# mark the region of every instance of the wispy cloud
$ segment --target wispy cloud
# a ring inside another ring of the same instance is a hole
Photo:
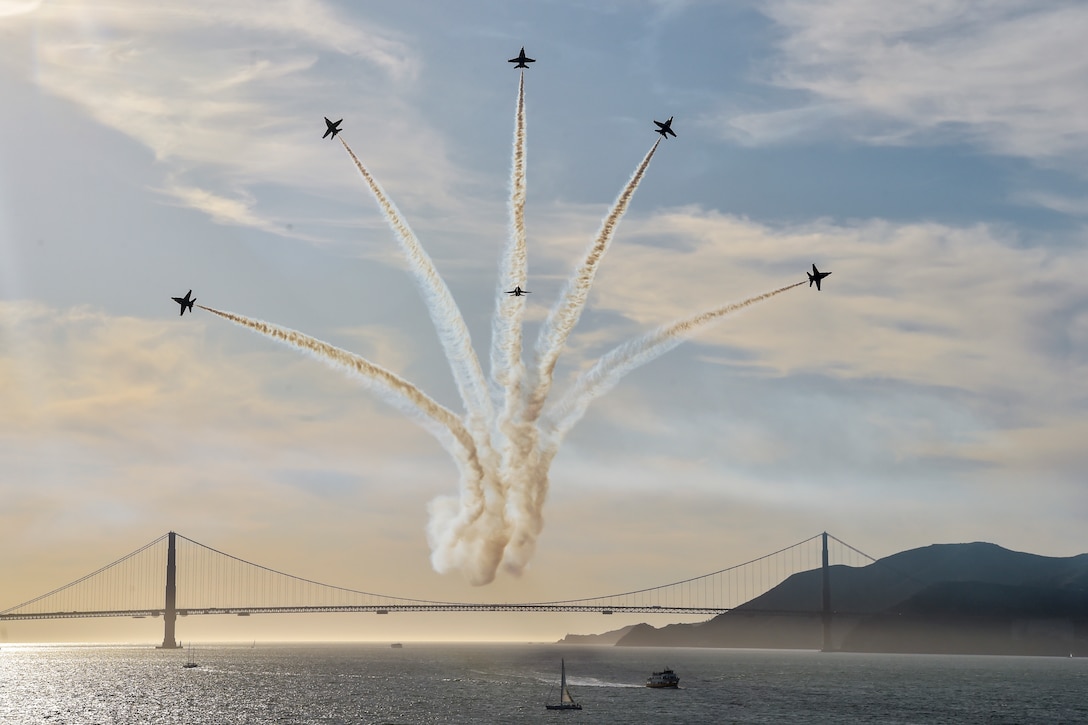
[[[284,227],[260,216],[253,211],[253,201],[251,197],[241,199],[224,197],[200,188],[179,185],[167,188],[167,193],[175,197],[185,206],[202,211],[212,218],[215,223],[253,227],[277,234],[283,233]]]
[[[354,385],[317,365],[278,354],[278,350],[226,348],[194,318],[172,319],[173,324],[109,315],[91,308],[57,309],[29,301],[0,303],[0,453],[7,473],[0,485],[6,512],[20,512],[26,527],[32,511],[37,525],[47,529],[91,503],[108,511],[135,509],[158,521],[176,514],[234,527],[240,507],[228,502],[256,496],[264,503],[246,508],[257,517],[280,510],[272,493],[282,485],[295,489],[294,499],[305,498],[306,480],[356,476],[363,491],[369,470],[361,457],[383,465],[375,450],[359,451],[358,440],[381,439],[387,466],[400,457],[426,459],[431,442],[411,424],[360,394],[353,406]],[[212,509],[234,511],[221,521]]]
[[[315,64],[320,47],[278,48],[274,38],[256,33],[244,43],[235,38],[218,43],[213,38],[219,30],[211,13],[199,23],[200,14],[146,13],[94,15],[99,27],[91,31],[70,27],[55,8],[40,22],[37,79],[45,89],[76,104],[101,123],[139,141],[153,151],[157,159],[182,166],[209,165],[251,176],[279,177],[294,166],[299,152],[287,142],[297,132],[282,97],[313,92],[316,80],[305,74]]]
[[[358,110],[353,119],[356,131],[385,113],[399,115],[401,128],[382,147],[403,144],[412,165],[425,167],[418,186],[443,187],[424,178],[447,173],[441,144],[433,130],[397,96],[413,85],[420,63],[402,34],[341,13],[320,0],[281,0],[222,4],[201,0],[178,7],[117,0],[109,3],[50,2],[9,20],[8,32],[33,34],[33,56],[0,53],[0,61],[32,77],[42,89],[70,102],[92,118],[147,147],[177,185],[175,198],[210,214],[215,222],[246,225],[273,232],[262,219],[222,200],[276,186],[329,194],[329,166],[344,159],[330,154],[314,156],[322,114]],[[333,89],[319,65],[330,61],[351,65],[357,85],[354,94],[343,86]],[[358,89],[368,89],[371,102],[359,108]],[[430,164],[419,164],[418,154],[428,154]]]
[[[176,6],[154,5],[128,0],[89,4],[78,0],[57,0],[36,6],[35,20],[40,31],[57,34],[57,38],[92,35],[100,39],[130,36],[139,38],[153,35],[160,40],[181,39],[191,33],[215,33],[228,30],[234,37],[248,33],[254,50],[268,49],[274,36],[281,45],[288,39],[294,47],[310,46],[361,58],[379,67],[397,81],[409,80],[419,70],[402,37],[394,31],[371,24],[369,28],[361,28],[357,19],[349,20],[320,0],[242,0],[226,5],[209,0],[199,0]]]
[[[669,210],[644,218],[626,229],[624,248],[612,256],[597,286],[594,307],[616,311],[647,326],[662,324],[693,311],[759,293],[800,278],[812,262],[833,271],[824,294],[805,288],[715,327],[705,335],[707,340],[758,352],[760,360],[783,372],[807,369],[838,375],[892,377],[924,385],[955,384],[978,392],[991,385],[1015,390],[1025,386],[1038,390],[1042,382],[1029,372],[1058,364],[1067,353],[1040,343],[1038,330],[1049,318],[1064,325],[1066,310],[1079,308],[1085,301],[1079,271],[1088,260],[1088,252],[1076,248],[1047,250],[1024,245],[1013,231],[983,224],[960,227],[932,223],[896,224],[878,220],[841,224],[822,222],[776,227],[692,207]],[[1051,393],[1060,396],[1059,390],[1046,384]]]
[[[765,0],[760,8],[785,33],[765,80],[778,86],[806,93],[806,99],[796,107],[755,113],[731,111],[721,118],[727,133],[757,144],[810,133],[845,133],[872,143],[927,143],[964,139],[990,152],[1054,164],[1088,158],[1088,133],[1082,121],[1088,114],[1088,57],[1080,49],[1088,26],[1088,6],[1068,0],[1033,3],[944,0],[924,3],[904,3],[891,7],[848,0]]]
[[[0,0],[0,18],[25,14],[32,12],[40,7],[42,0]]]
[[[1063,194],[1045,191],[1037,190],[1021,192],[1014,196],[1013,201],[1030,206],[1037,206],[1070,216],[1083,217],[1088,216],[1088,197],[1073,197]]]
[[[162,189],[162,193],[173,200],[182,207],[194,209],[205,214],[215,223],[225,225],[246,227],[281,236],[321,243],[330,240],[311,234],[295,231],[293,223],[258,211],[256,198],[243,187],[239,187],[232,196],[227,196],[199,187],[171,182]]]

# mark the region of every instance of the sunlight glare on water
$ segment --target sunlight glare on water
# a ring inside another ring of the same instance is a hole
[[[402,650],[375,644],[314,645],[200,646],[194,652],[200,667],[185,670],[186,653],[133,646],[5,646],[0,652],[0,722],[13,725],[49,723],[90,724],[365,723],[545,723],[578,721],[583,723],[844,722],[904,723],[1037,722],[1088,722],[1088,658],[874,655],[779,651],[587,647],[548,645],[430,645],[407,643]],[[584,709],[579,712],[551,713],[542,706],[557,696],[560,657],[566,660],[568,685]],[[650,672],[669,666],[681,676],[680,690],[652,690],[642,686]]]

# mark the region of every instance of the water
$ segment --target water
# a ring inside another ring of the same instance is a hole
[[[183,670],[186,653],[141,647],[5,646],[0,652],[0,723],[72,725],[282,723],[726,723],[1081,723],[1088,722],[1088,659],[1007,657],[881,655],[770,651],[587,647],[551,645],[428,645],[408,643],[401,650],[373,644],[310,645],[202,646],[193,651],[200,668]],[[548,712],[542,705],[557,698],[560,657],[566,658],[569,688],[585,708],[579,712]],[[670,666],[682,677],[680,690],[652,690],[642,686],[650,672]]]

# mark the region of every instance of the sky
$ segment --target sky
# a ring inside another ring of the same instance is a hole
[[[1075,1],[938,0],[877,6],[852,0],[651,0],[355,3],[308,0],[164,3],[141,0],[0,0],[0,499],[0,610],[40,595],[173,530],[217,549],[316,581],[393,595],[454,601],[534,601],[599,595],[670,582],[737,564],[825,531],[876,557],[927,544],[978,541],[1055,557],[1086,552],[1088,397],[1088,252],[1088,56],[1081,51],[1088,7]],[[554,373],[558,396],[609,349],[676,320],[802,281],[813,262],[832,273],[820,293],[806,284],[727,316],[630,374],[591,404],[555,454],[535,550],[517,574],[502,566],[484,586],[458,568],[435,571],[427,531],[431,501],[459,494],[460,470],[440,439],[354,377],[200,309],[179,318],[171,295],[300,331],[392,370],[459,416],[466,410],[418,284],[369,188],[339,142],[343,138],[404,215],[454,298],[486,372],[507,241],[518,70],[505,61],[521,48],[538,61],[525,72],[527,297],[523,297],[527,365],[533,364],[532,342],[625,184],[657,139],[652,121],[673,117],[677,138],[661,142],[618,227]],[[186,620],[179,637],[547,640],[634,623],[595,616],[465,614]],[[157,639],[155,624],[127,621],[5,624],[0,639]],[[323,141],[324,116],[344,119],[340,139]]]

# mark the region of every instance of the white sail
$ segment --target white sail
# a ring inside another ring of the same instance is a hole
[[[561,659],[561,669],[560,704],[546,705],[546,708],[552,710],[582,710],[581,705],[576,702],[570,693],[566,684],[565,669],[565,660]]]

